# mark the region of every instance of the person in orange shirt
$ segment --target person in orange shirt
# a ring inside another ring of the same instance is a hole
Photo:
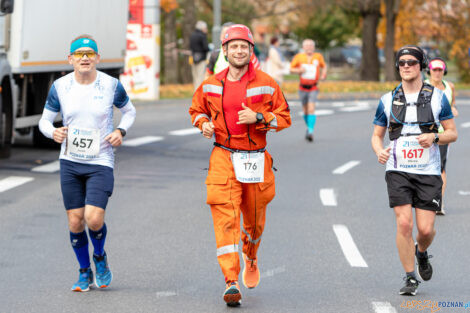
[[[315,53],[315,42],[311,39],[305,39],[302,44],[303,52],[295,55],[291,63],[290,72],[300,75],[299,97],[303,106],[304,119],[307,126],[306,140],[313,142],[313,132],[316,121],[315,106],[318,94],[318,81],[326,79],[327,71],[327,66],[322,55],[319,53]]]
[[[223,52],[229,63],[228,68],[206,79],[194,94],[189,111],[193,125],[201,130],[204,137],[211,139],[215,133],[214,147],[210,158],[208,175],[206,180],[207,192],[207,203],[211,207],[217,247],[217,256],[220,266],[225,277],[226,287],[223,298],[228,306],[238,306],[242,298],[238,281],[240,266],[238,247],[241,235],[244,266],[242,277],[245,287],[254,288],[259,284],[260,278],[257,254],[265,224],[266,207],[275,195],[275,188],[272,157],[266,150],[266,136],[268,131],[279,131],[291,125],[290,110],[282,92],[274,79],[264,72],[255,69],[250,60],[254,46],[253,37],[248,27],[238,24],[228,28],[222,42]],[[240,212],[243,216],[243,228],[240,227]]]

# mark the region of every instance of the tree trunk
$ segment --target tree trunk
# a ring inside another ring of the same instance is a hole
[[[173,84],[178,83],[178,51],[177,47],[176,24],[176,11],[174,10],[168,12],[162,11],[164,26],[164,43],[163,47],[164,63],[163,71],[164,75],[164,83],[169,84]]]
[[[179,72],[180,70],[180,83],[192,83],[192,76],[191,67],[189,63],[190,49],[190,36],[195,28],[196,20],[196,11],[195,0],[183,0],[180,7],[184,9],[183,14],[183,23],[182,28],[183,42],[182,47],[183,53],[180,53],[179,57],[180,65]]]
[[[362,55],[361,70],[360,74],[361,80],[370,81],[379,81],[379,76],[380,66],[378,57],[377,42],[377,30],[380,14],[380,0],[365,0],[360,5],[360,9],[363,19],[363,23],[362,38],[363,42],[362,47]]]
[[[385,81],[391,81],[396,80],[397,76],[397,73],[395,65],[395,51],[394,47],[395,43],[395,23],[399,8],[400,0],[385,0],[386,9],[385,13],[386,17],[386,27],[385,50],[385,56],[386,60],[385,67]]]

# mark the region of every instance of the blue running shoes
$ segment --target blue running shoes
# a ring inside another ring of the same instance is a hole
[[[91,269],[89,268],[85,268],[87,269],[80,269],[79,272],[79,278],[77,282],[72,286],[72,291],[83,292],[89,291],[90,287],[93,283],[93,273]]]
[[[93,255],[93,260],[95,264],[96,268],[95,281],[94,280],[95,284],[98,288],[104,288],[108,287],[112,280],[112,273],[110,270],[108,265],[106,252],[101,256],[99,256]]]

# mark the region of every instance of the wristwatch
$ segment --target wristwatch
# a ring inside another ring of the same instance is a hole
[[[434,134],[435,136],[433,143],[437,143],[436,144],[439,142],[439,137],[437,133]]]
[[[256,115],[256,122],[259,123],[264,119],[264,118],[263,114],[258,112]]]
[[[126,134],[126,130],[125,130],[121,128],[117,128],[120,132],[123,138]]]

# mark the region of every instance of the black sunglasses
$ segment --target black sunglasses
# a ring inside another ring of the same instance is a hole
[[[419,62],[418,60],[410,59],[406,60],[400,60],[398,61],[398,65],[401,67],[405,66],[406,63],[409,67],[414,66],[418,64]]]

